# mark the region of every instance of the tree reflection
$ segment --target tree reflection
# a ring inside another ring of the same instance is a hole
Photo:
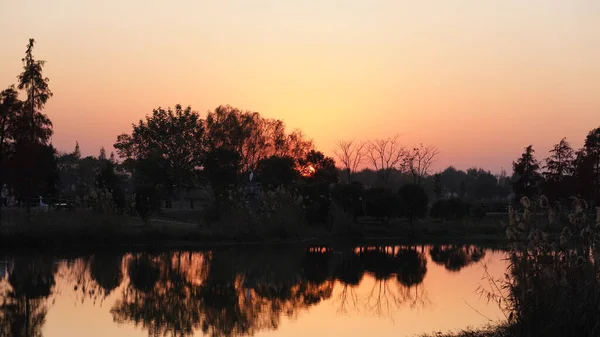
[[[340,312],[346,312],[352,308],[358,310],[363,309],[376,315],[391,315],[395,310],[407,304],[413,307],[426,305],[428,302],[427,295],[422,286],[422,282],[427,271],[427,261],[423,255],[412,247],[369,246],[370,247],[359,247],[349,254],[345,252],[340,254],[341,258],[336,261],[337,265],[334,269],[334,276],[342,284],[337,298]],[[358,294],[357,289],[358,284],[363,278],[364,273],[371,275],[374,282],[366,294]]]
[[[55,271],[53,260],[49,258],[23,258],[14,259],[14,267],[8,279],[1,285],[0,320],[0,336],[31,337],[42,336],[42,330],[45,320],[47,311],[46,300],[51,293],[55,283],[54,275]]]
[[[437,245],[430,248],[429,252],[432,260],[435,263],[444,266],[446,270],[453,272],[457,272],[465,267],[478,262],[485,256],[485,252],[483,248],[472,245],[453,245],[439,246]]]
[[[277,329],[283,317],[295,318],[303,311],[333,297],[334,285],[337,292],[335,297],[340,313],[354,309],[366,311],[376,315],[391,315],[399,308],[408,306],[412,308],[425,306],[429,302],[423,283],[428,269],[423,247],[364,246],[360,247],[293,249],[256,248],[244,250],[216,250],[208,252],[175,252],[123,254],[105,253],[61,262],[59,268],[55,268],[52,259],[15,259],[14,269],[1,285],[0,336],[40,336],[46,315],[46,299],[53,292],[56,274],[66,285],[72,284],[75,293],[94,300],[110,296],[115,298],[110,310],[115,322],[133,324],[153,336],[190,336],[200,331],[209,336],[229,336],[252,335],[260,331]],[[429,249],[433,261],[455,271],[482,258],[485,251],[472,246],[436,246]]]
[[[89,265],[91,279],[95,281],[100,288],[102,295],[105,297],[111,294],[121,283],[123,279],[122,262],[123,254],[106,253],[98,254],[92,257]]]

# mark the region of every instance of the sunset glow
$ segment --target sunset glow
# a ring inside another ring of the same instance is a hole
[[[274,1],[186,1],[168,2],[132,0],[92,2],[72,0],[48,1],[4,1],[0,6],[3,15],[0,24],[0,85],[3,89],[16,82],[28,37],[37,39],[35,56],[48,62],[44,69],[54,95],[45,108],[54,125],[53,144],[61,151],[71,151],[78,140],[83,153],[97,155],[101,145],[111,150],[117,135],[130,130],[130,125],[159,106],[190,105],[201,113],[225,103],[285,121],[288,129],[299,128],[316,141],[317,147],[332,156],[337,140],[385,137],[399,132],[408,147],[421,142],[437,146],[441,152],[434,168],[479,166],[496,172],[509,167],[527,145],[532,143],[541,157],[564,136],[578,149],[590,129],[598,127],[600,106],[600,24],[600,2],[551,0],[462,1]]]

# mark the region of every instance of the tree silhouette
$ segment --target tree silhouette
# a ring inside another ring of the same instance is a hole
[[[299,160],[300,171],[305,180],[312,182],[325,183],[329,184],[338,182],[338,173],[333,158],[327,157],[320,151],[310,150],[304,157]]]
[[[53,162],[54,148],[48,142],[53,132],[51,120],[42,111],[47,101],[52,95],[48,85],[49,80],[42,75],[44,61],[36,60],[33,55],[34,40],[30,38],[23,60],[23,71],[18,77],[17,89],[25,91],[27,97],[25,101],[20,103],[14,101],[14,89],[10,89],[3,94],[3,105],[8,105],[12,107],[10,115],[10,124],[4,123],[5,139],[11,138],[13,146],[11,156],[7,164],[6,171],[12,172],[11,181],[12,189],[22,198],[30,198],[39,194],[54,192],[52,187],[55,183],[56,167]],[[6,133],[11,133],[10,137],[6,137]],[[9,124],[10,128],[6,129]]]
[[[525,151],[522,155],[516,162],[513,162],[513,171],[516,179],[513,183],[513,189],[517,203],[522,197],[532,198],[538,194],[540,185],[542,181],[542,176],[539,171],[540,170],[540,166],[534,155],[533,147],[530,145],[525,148]]]
[[[152,158],[161,158],[164,162],[167,176],[165,190],[170,196],[173,191],[173,187],[178,187],[182,199],[182,189],[193,184],[196,169],[202,165],[204,132],[204,124],[198,113],[189,107],[184,108],[178,103],[174,110],[170,108],[166,109],[161,107],[154,109],[151,116],[146,116],[145,120],[140,120],[136,126],[134,123],[131,135],[123,134],[118,137],[114,146],[122,158],[131,158],[135,160],[140,160]]]
[[[342,165],[342,167],[347,175],[347,182],[351,184],[353,176],[357,171],[359,166],[365,158],[368,142],[357,142],[353,140],[347,141],[337,141],[337,147],[334,151],[334,153]]]
[[[563,139],[550,150],[551,155],[545,160],[545,167],[544,178],[545,176],[544,193],[550,200],[555,200],[559,198],[569,198],[574,190],[571,188],[572,182],[571,178],[574,172],[574,166],[575,153],[570,144],[564,137]]]
[[[420,218],[426,216],[428,209],[428,197],[426,192],[423,187],[417,184],[406,184],[400,188],[398,193],[400,205],[400,213],[404,216],[408,217],[412,226],[414,218]]]
[[[436,200],[438,200],[442,198],[443,194],[443,187],[442,182],[441,173],[438,173],[434,174],[434,193]]]
[[[298,180],[299,174],[296,168],[296,162],[292,157],[286,156],[283,157],[275,156],[270,157],[259,161],[256,171],[257,180],[261,182],[265,186],[270,186],[275,188],[281,186],[289,186]]]
[[[390,176],[394,169],[402,163],[406,155],[405,149],[400,142],[399,135],[387,138],[377,139],[370,141],[367,150],[367,156],[374,169],[378,174],[381,184],[385,187],[388,185]]]
[[[439,150],[433,146],[425,146],[420,144],[406,153],[401,164],[403,170],[408,170],[413,178],[413,183],[417,184],[421,184],[423,179],[427,176],[431,167],[439,153]]]
[[[580,195],[589,201],[593,201],[596,206],[600,205],[600,128],[596,128],[589,132],[585,140],[583,148],[578,151],[575,161],[575,173],[574,173]]]
[[[30,137],[30,141],[40,141],[44,143],[48,140],[52,133],[52,125],[48,117],[40,112],[44,107],[49,98],[53,95],[48,85],[49,79],[43,76],[42,72],[45,61],[35,59],[33,55],[33,51],[35,40],[29,39],[25,56],[22,60],[23,64],[23,71],[18,77],[18,90],[24,90],[27,94],[27,100],[24,102],[26,113],[24,120],[28,120],[28,129]]]
[[[14,141],[13,126],[14,121],[18,114],[20,109],[22,109],[22,103],[18,98],[18,92],[12,86],[0,92],[0,190],[2,190],[7,177],[6,174],[7,170],[6,159],[13,141]],[[1,203],[4,201],[0,200],[0,227],[2,224],[2,210]]]

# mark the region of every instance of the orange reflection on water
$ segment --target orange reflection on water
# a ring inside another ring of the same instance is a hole
[[[34,304],[47,309],[43,320],[27,327],[39,329],[46,336],[144,336],[153,334],[168,336],[237,335],[267,336],[345,335],[410,336],[480,326],[504,318],[497,306],[490,304],[475,291],[485,285],[483,264],[487,265],[490,275],[501,278],[506,268],[503,251],[461,245],[457,246],[375,246],[334,250],[322,247],[306,250],[292,248],[276,251],[255,250],[240,251],[186,252],[119,254],[91,256],[55,262],[53,280],[40,283],[16,282],[24,279],[45,280],[35,273],[41,270],[48,276],[48,260],[12,258],[13,273],[0,282],[4,300],[22,303],[35,290],[42,295],[44,284],[51,290],[48,297],[39,297]],[[24,314],[0,310],[0,319]],[[14,318],[7,323],[16,329],[22,329]]]

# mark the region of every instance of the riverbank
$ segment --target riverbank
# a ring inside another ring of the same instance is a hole
[[[165,217],[150,219],[146,224],[139,218],[120,215],[106,215],[78,211],[54,213],[30,214],[0,227],[0,251],[26,250],[67,249],[115,247],[122,249],[132,249],[136,247],[157,247],[177,249],[207,249],[224,246],[277,245],[329,246],[339,244],[367,245],[371,244],[386,245],[435,243],[439,244],[470,243],[482,243],[501,244],[505,242],[505,236],[501,224],[479,223],[459,226],[455,223],[439,223],[426,220],[411,224],[399,221],[382,224],[367,220],[355,225],[363,228],[363,232],[336,232],[323,226],[305,226],[301,232],[295,235],[271,235],[259,232],[249,233],[224,233],[218,228],[210,228],[194,223],[166,219]]]

